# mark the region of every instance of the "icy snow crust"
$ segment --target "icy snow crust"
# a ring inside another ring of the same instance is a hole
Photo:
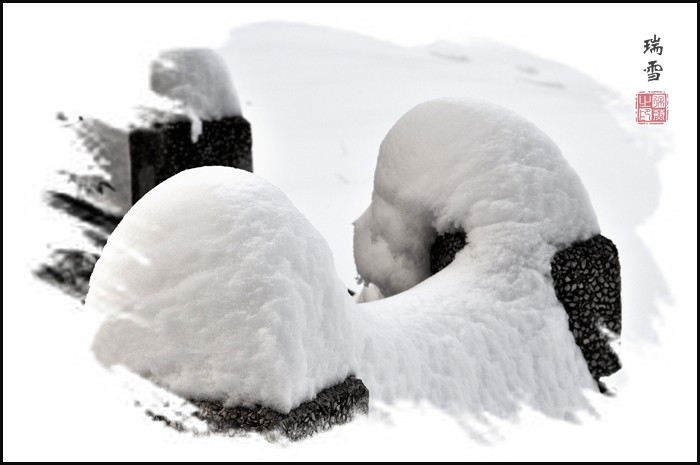
[[[561,419],[587,406],[585,391],[596,387],[568,328],[565,311],[556,299],[549,274],[549,262],[557,247],[595,234],[599,229],[585,190],[552,141],[531,124],[506,109],[480,102],[440,100],[421,104],[401,118],[383,142],[378,160],[372,205],[356,224],[355,252],[359,269],[375,296],[396,295],[364,304],[354,303],[335,274],[331,253],[325,241],[279,190],[255,176],[230,168],[200,168],[184,172],[156,187],[131,209],[110,239],[92,277],[87,304],[110,315],[93,343],[98,358],[106,365],[122,364],[181,395],[222,399],[232,404],[258,402],[285,412],[353,372],[367,384],[372,404],[424,400],[453,413],[513,415],[525,404]],[[469,243],[451,265],[427,280],[427,253],[436,233],[459,228],[467,231]]]

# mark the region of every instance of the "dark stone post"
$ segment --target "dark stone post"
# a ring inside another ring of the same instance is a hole
[[[192,121],[182,116],[163,122],[154,123],[151,127],[135,129],[129,135],[129,148],[131,163],[132,195],[133,204],[151,189],[168,178],[184,170],[204,166],[227,166],[252,171],[252,141],[250,125],[246,119],[241,116],[233,116],[211,121],[202,121],[202,132],[194,143],[191,134]]]
[[[611,338],[619,337],[622,328],[621,315],[621,283],[620,266],[617,248],[611,240],[601,235],[597,235],[585,241],[575,243],[555,254],[551,263],[551,271],[557,298],[563,305],[569,317],[569,327],[587,363],[592,376],[598,381],[602,377],[611,375],[621,368],[620,360],[610,346]]]

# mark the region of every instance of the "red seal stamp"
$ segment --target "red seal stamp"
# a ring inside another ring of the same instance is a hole
[[[636,122],[640,124],[664,124],[668,119],[668,94],[661,91],[642,91],[636,95]]]

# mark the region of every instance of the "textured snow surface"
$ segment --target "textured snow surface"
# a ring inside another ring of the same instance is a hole
[[[600,231],[588,196],[580,180],[552,140],[530,122],[505,108],[477,100],[443,100],[425,102],[412,109],[396,123],[382,142],[377,163],[371,207],[355,222],[355,258],[359,273],[365,281],[376,284],[386,297],[410,288],[429,276],[429,251],[436,235],[461,229],[467,232],[470,254],[488,259],[496,269],[508,268],[508,262],[531,261],[537,253],[553,254],[553,245],[566,245],[576,240],[586,239]],[[548,261],[534,264],[548,266]]]
[[[223,398],[232,404],[257,402],[286,411],[354,372],[369,388],[372,402],[426,401],[450,412],[512,416],[523,403],[562,419],[588,406],[584,391],[596,387],[568,329],[566,314],[554,295],[548,264],[558,245],[585,238],[598,230],[585,190],[552,142],[537,129],[506,109],[472,101],[434,101],[418,106],[399,121],[382,144],[372,205],[357,225],[356,251],[363,274],[399,295],[363,304],[354,304],[336,275],[331,252],[321,236],[278,189],[250,174],[230,168],[200,168],[183,172],[155,188],[132,208],[110,239],[93,275],[86,304],[110,315],[95,339],[94,351],[105,365],[120,364],[184,396]],[[415,286],[424,276],[425,255],[435,231],[466,227],[471,242],[448,268]],[[383,293],[374,285],[359,300],[381,299]]]
[[[218,119],[228,116],[241,115],[241,109],[226,66],[222,60],[212,49],[174,49],[162,53],[151,65],[151,88],[155,93],[179,103],[184,109],[200,119],[207,120]]]
[[[108,315],[95,340],[93,349],[103,365],[119,364],[181,395],[222,399],[234,404],[261,403],[285,411],[324,388],[343,380],[350,372],[347,336],[350,332],[347,305],[353,302],[337,277],[330,250],[322,237],[278,189],[250,173],[231,168],[205,167],[182,172],[154,188],[132,208],[112,234],[93,273],[85,305]]]
[[[583,390],[595,387],[581,354],[568,329],[566,313],[557,300],[552,287],[549,262],[557,247],[598,233],[598,225],[585,189],[554,143],[530,122],[502,107],[474,100],[433,100],[417,106],[399,120],[381,144],[371,205],[356,223],[355,256],[362,278],[380,288],[382,294],[396,296],[359,305],[367,324],[361,325],[367,332],[359,373],[375,398],[426,400],[447,410],[507,416],[517,411],[522,401],[558,418],[586,406]],[[429,251],[437,233],[465,229],[469,243],[449,266],[429,279]],[[378,294],[373,290],[360,296],[367,298]]]

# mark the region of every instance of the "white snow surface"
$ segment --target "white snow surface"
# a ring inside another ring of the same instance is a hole
[[[227,67],[221,58],[212,49],[175,49],[162,52],[152,63],[150,79],[152,92],[177,102],[186,113],[194,119],[195,123],[201,124],[201,120],[214,120],[229,116],[241,115],[241,108],[230,77]],[[198,132],[196,126],[193,132]]]
[[[467,232],[470,252],[475,258],[485,257],[493,269],[503,270],[524,260],[547,274],[554,246],[563,246],[599,233],[598,223],[587,193],[580,180],[552,140],[530,122],[505,108],[475,99],[437,99],[418,105],[396,123],[382,142],[378,158],[371,205],[355,223],[355,258],[359,273],[365,281],[376,284],[386,297],[409,289],[429,276],[429,252],[436,235],[460,229]]]
[[[336,274],[330,250],[324,240],[281,191],[252,174],[232,168],[206,167],[184,171],[154,188],[129,211],[109,239],[91,277],[86,306],[105,314],[107,318],[96,336],[93,348],[98,359],[107,366],[121,365],[182,396],[219,399],[234,404],[262,403],[284,412],[323,389],[344,379],[350,372],[351,357],[344,337],[350,333],[347,306],[353,302]]]
[[[425,401],[451,413],[511,417],[525,404],[557,418],[568,418],[588,406],[586,391],[596,387],[568,328],[566,314],[556,298],[549,275],[549,262],[557,246],[596,233],[597,223],[582,185],[549,138],[518,116],[500,107],[474,101],[440,100],[420,105],[400,120],[382,144],[373,204],[359,223],[356,249],[364,270],[384,286],[384,274],[401,276],[400,286],[415,285],[429,239],[432,227],[443,230],[460,226],[469,230],[470,244],[446,270],[396,296],[356,305],[335,273],[332,255],[325,241],[281,191],[253,175],[231,168],[211,167],[188,170],[159,185],[132,208],[110,238],[92,276],[86,305],[110,315],[95,339],[94,351],[104,365],[120,364],[183,396],[219,398],[233,404],[260,403],[286,412],[353,372],[364,381],[375,404]],[[442,186],[432,189],[416,173],[430,171]],[[398,245],[399,259],[391,261],[394,244]]]
[[[525,119],[504,108],[477,100],[442,99],[423,103],[408,112],[394,126],[381,144],[371,205],[356,223],[355,258],[364,281],[377,285],[383,295],[398,295],[359,306],[367,333],[358,371],[374,396],[394,402],[401,399],[426,400],[449,411],[510,417],[524,403],[560,418],[587,406],[583,391],[595,388],[582,356],[569,331],[566,313],[554,295],[549,263],[557,247],[597,234],[598,223],[583,185],[550,138]],[[426,281],[429,270],[429,250],[437,232],[454,231],[457,227],[467,231],[469,243],[449,266]],[[365,298],[377,291],[360,294]]]
[[[6,151],[18,155],[5,158],[5,232],[3,339],[4,459],[93,461],[105,457],[122,460],[219,460],[223,457],[280,460],[327,460],[329,456],[363,460],[569,460],[573,449],[582,460],[697,460],[697,355],[696,216],[696,114],[691,105],[675,107],[671,123],[652,127],[633,124],[633,94],[646,86],[646,75],[633,72],[639,38],[648,37],[642,21],[629,21],[629,8],[589,12],[625,26],[627,40],[609,41],[607,37],[578,35],[567,29],[566,21],[551,21],[550,6],[541,7],[542,37],[555,37],[561,52],[593,76],[603,72],[622,76],[621,95],[612,95],[585,74],[520,50],[484,42],[445,48],[404,48],[343,31],[288,24],[257,25],[236,29],[221,53],[227,61],[253,131],[256,172],[280,187],[331,244],[340,276],[348,287],[355,283],[351,224],[369,205],[378,144],[401,115],[421,101],[446,96],[479,96],[513,109],[541,128],[556,141],[589,190],[604,234],[617,243],[623,268],[624,367],[614,381],[618,397],[594,396],[601,417],[576,423],[549,421],[523,407],[517,421],[493,422],[491,434],[475,436],[453,417],[423,406],[407,405],[405,411],[382,412],[373,393],[369,422],[357,421],[284,448],[260,438],[190,437],[152,421],[133,401],[151,409],[150,392],[127,389],[96,362],[89,349],[94,333],[92,313],[74,309],[75,301],[34,279],[30,272],[46,257],[45,245],[62,236],[61,221],[43,203],[44,180],[74,159],[51,138],[35,136],[52,133],[57,109],[71,115],[130,122],[119,105],[147,101],[127,98],[129,88],[144,89],[153,46],[160,49],[188,45],[218,46],[219,37],[202,42],[187,40],[195,15],[209,32],[211,17],[236,26],[250,21],[235,12],[215,12],[196,6],[182,22],[163,21],[162,8],[155,7],[126,34],[114,15],[135,15],[121,7],[106,22],[86,21],[84,4],[69,15],[61,5],[62,22],[52,20],[56,15],[35,16],[35,8],[8,20],[5,77],[7,85]],[[677,27],[679,17],[695,23],[697,15],[664,9],[658,24],[670,31],[664,38],[690,51],[663,59],[670,69],[694,69],[697,27]],[[396,16],[394,7],[379,13],[355,11],[355,22],[388,34],[402,26],[415,31],[416,14]],[[498,27],[513,29],[500,15],[476,10],[429,15],[442,27],[444,20],[466,28],[463,18],[476,18],[499,41]],[[47,396],[47,380],[71,380],[50,383],[51,401],[41,405],[44,414],[60,420],[61,426],[37,439],[35,415],[27,415],[27,406]],[[697,88],[692,72],[679,72],[663,86],[672,95],[694,97]],[[602,47],[614,66],[580,65],[582,56],[597,64]],[[316,9],[302,9],[301,16],[288,17],[315,22]],[[72,69],[72,73],[55,73],[47,80],[46,69]],[[580,45],[585,53],[572,53],[570,45]],[[326,14],[347,21],[331,7]],[[651,403],[671,387],[673,394]],[[519,43],[541,56],[547,52]],[[563,20],[572,12],[560,10]],[[680,205],[691,207],[679,215]]]

